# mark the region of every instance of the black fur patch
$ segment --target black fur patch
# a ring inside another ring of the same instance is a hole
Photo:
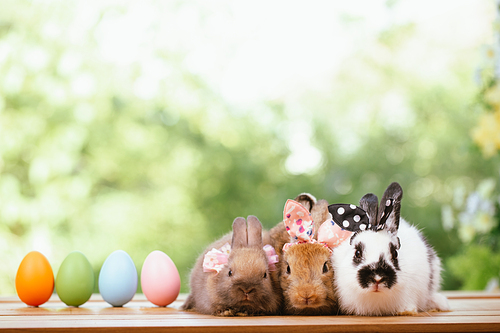
[[[434,276],[433,263],[436,259],[436,254],[432,247],[431,247],[427,244],[425,245],[429,246],[427,248],[427,256],[430,270],[429,285],[429,291],[433,291],[432,290],[434,286]]]
[[[353,258],[353,262],[354,266],[358,266],[362,261],[364,249],[364,245],[363,243],[359,243],[355,245],[355,250]]]
[[[399,271],[400,269],[397,255],[398,255],[397,251],[398,247],[391,243],[389,246],[390,247],[391,259],[391,260],[393,264],[395,269]]]
[[[369,287],[371,283],[375,283],[375,276],[377,275],[382,278],[381,283],[384,283],[389,289],[396,284],[397,280],[396,271],[384,260],[383,255],[381,255],[378,262],[373,264],[367,265],[363,267],[359,270],[357,275],[358,281],[361,287],[365,289]]]
[[[351,246],[354,239],[359,233],[360,232],[354,232],[351,237],[350,240],[350,244]]]
[[[419,232],[419,235],[421,239],[424,243],[426,247],[427,251],[427,260],[428,262],[430,275],[429,276],[429,283],[428,287],[429,291],[432,291],[434,284],[434,276],[433,263],[436,259],[436,254],[434,250],[428,242],[421,232]]]

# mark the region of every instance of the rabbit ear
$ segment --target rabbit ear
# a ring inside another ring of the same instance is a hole
[[[403,191],[401,187],[397,182],[393,182],[393,183],[389,185],[384,194],[381,200],[378,215],[378,219],[377,231],[384,228],[390,232],[396,234],[399,228],[400,216],[401,202]]]
[[[377,224],[378,212],[378,197],[371,193],[369,193],[365,195],[360,199],[360,207],[365,211],[366,211],[369,218],[369,222],[370,224],[369,226]]]
[[[314,196],[309,193],[300,193],[294,200],[296,201],[306,208],[310,213],[312,209],[315,204],[316,204],[317,200]]]
[[[233,222],[232,229],[233,227],[232,244],[231,248],[233,249],[237,248],[246,247],[248,243],[247,232],[247,228],[245,219],[242,217],[237,217]]]
[[[369,224],[369,220],[368,216],[365,211],[361,208],[354,205],[344,204],[333,204],[328,206],[328,210],[332,216],[334,222],[342,229],[352,231],[350,232],[362,231],[367,229]]]
[[[250,215],[247,217],[248,229],[248,246],[252,247],[261,248],[262,248],[263,244],[262,239],[262,225],[260,221],[259,221],[257,217]]]

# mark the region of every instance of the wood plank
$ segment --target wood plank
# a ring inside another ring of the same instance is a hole
[[[44,332],[50,331],[67,332],[81,332],[91,330],[95,332],[157,332],[167,330],[173,332],[233,332],[237,330],[252,332],[328,332],[352,332],[356,331],[367,332],[381,331],[388,332],[465,332],[469,331],[488,332],[500,332],[500,294],[487,294],[479,292],[446,292],[452,311],[422,313],[416,316],[363,317],[353,316],[320,316],[316,317],[284,316],[242,317],[223,318],[178,310],[187,295],[183,294],[169,307],[158,307],[147,301],[144,295],[136,295],[131,302],[120,308],[114,308],[105,303],[99,295],[93,295],[89,301],[79,308],[68,307],[54,296],[45,304],[37,308],[26,306],[15,297],[0,297],[0,331],[5,332],[17,332],[25,330]]]
[[[443,291],[442,293],[449,299],[471,299],[496,298],[500,298],[500,293],[496,292],[473,291],[472,291]]]
[[[177,310],[183,302],[176,301],[167,307],[158,307],[145,300],[135,300],[125,305],[124,307],[114,308],[102,301],[97,301],[89,302],[78,308],[67,306],[59,300],[53,300],[39,307],[29,307],[19,302],[4,302],[0,303],[0,316],[7,315],[51,315],[55,312],[60,315],[71,314],[78,314],[82,315],[99,313],[103,314],[108,313],[127,315],[137,313],[137,311],[159,314],[164,314],[169,311],[182,312]],[[500,310],[500,296],[499,298],[459,299],[450,299],[449,302],[453,311],[483,311],[487,312]]]
[[[250,331],[277,332],[304,332],[324,332],[328,331],[339,332],[366,331],[405,332],[460,332],[473,331],[494,332],[500,330],[500,322],[497,316],[482,317],[479,322],[473,317],[456,317],[452,320],[442,318],[414,317],[347,317],[343,316],[307,317],[282,317],[224,318],[222,325],[221,320],[203,319],[193,320],[189,319],[151,318],[145,318],[124,320],[120,318],[111,318],[101,319],[97,316],[85,321],[79,320],[79,316],[59,317],[55,316],[48,319],[36,318],[21,322],[15,318],[11,321],[7,318],[3,319],[0,326],[4,329],[65,329],[77,331],[83,331],[84,329],[118,331],[155,331],[150,329],[168,327],[170,331],[193,332],[201,329],[205,332],[232,332],[243,328]]]

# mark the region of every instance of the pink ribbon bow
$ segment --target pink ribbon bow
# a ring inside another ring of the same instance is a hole
[[[274,247],[268,244],[263,247],[263,248],[265,252],[268,259],[268,263],[269,271],[274,271],[277,269],[276,268],[275,264],[278,263],[279,259],[279,258],[275,251]]]
[[[227,243],[219,249],[214,248],[206,253],[204,258],[203,265],[203,272],[210,272],[214,271],[218,274],[227,263],[231,250],[231,244]],[[275,251],[274,247],[268,244],[263,247],[263,249],[267,255],[269,271],[275,271],[276,269],[275,265],[279,260],[278,256]]]
[[[314,243],[318,242],[329,248],[330,252],[332,248],[337,246],[343,241],[351,236],[352,232],[342,229],[334,223],[331,213],[329,216],[321,225],[318,231],[318,240],[313,239],[314,231],[314,223],[308,210],[299,203],[290,199],[285,203],[284,214],[284,222],[287,231],[292,239],[292,243],[286,243],[283,248],[285,252],[290,246],[303,243]]]
[[[353,232],[349,231],[350,230],[345,230],[340,227],[334,222],[331,214],[329,212],[329,217],[320,227],[318,231],[318,242],[325,244],[331,249],[341,244],[345,240],[350,238]]]

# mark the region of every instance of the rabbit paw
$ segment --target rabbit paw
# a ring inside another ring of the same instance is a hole
[[[430,308],[431,308],[437,311],[441,311],[445,312],[450,311],[448,300],[444,295],[439,293],[435,293],[432,298],[431,302],[430,303]]]
[[[399,311],[395,314],[398,316],[414,316],[418,315],[418,310],[417,306],[413,305],[410,305],[406,307],[401,311]]]
[[[225,309],[217,311],[215,315],[218,316],[225,317],[229,317],[238,316],[243,317],[250,316],[248,315],[250,314],[245,311],[243,311],[243,312],[232,309]]]
[[[218,310],[215,314],[216,316],[227,317],[231,316],[235,316],[235,314],[232,309],[225,309],[223,310]]]

